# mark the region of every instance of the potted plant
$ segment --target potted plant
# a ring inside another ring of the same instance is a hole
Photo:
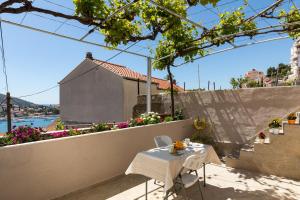
[[[274,118],[270,124],[269,122],[270,133],[277,134],[279,134],[279,129],[282,125],[281,124],[281,120],[277,118],[275,120]]]
[[[258,135],[259,140],[261,144],[263,144],[265,140],[266,136],[263,132],[260,132]]]
[[[289,114],[287,118],[288,120],[288,124],[295,124],[295,122],[297,118],[295,113],[290,113],[292,114]]]

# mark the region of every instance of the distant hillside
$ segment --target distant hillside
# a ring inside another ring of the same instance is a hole
[[[21,107],[39,107],[40,105],[32,103],[32,102],[27,101],[17,98],[13,97],[12,99],[12,103],[13,105],[17,105]],[[0,94],[0,102],[1,104],[3,100],[3,103],[6,103],[6,98],[5,100],[6,96],[4,94]]]

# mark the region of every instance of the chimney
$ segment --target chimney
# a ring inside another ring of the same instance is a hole
[[[89,59],[93,60],[93,56],[91,52],[87,52],[86,54],[86,58]]]

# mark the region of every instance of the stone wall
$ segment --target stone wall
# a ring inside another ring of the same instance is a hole
[[[258,131],[265,129],[272,118],[279,117],[283,117],[291,112],[300,111],[300,87],[294,87],[283,87],[261,88],[257,88],[233,90],[206,91],[178,93],[175,97],[176,105],[176,109],[182,109],[186,117],[203,116],[213,124],[213,131],[216,142],[241,144],[246,143],[254,137]],[[161,113],[170,113],[170,95],[166,94],[156,95],[152,97],[152,105],[153,111]],[[138,103],[134,108],[134,116],[145,111],[146,105],[146,100],[145,96],[139,96]]]

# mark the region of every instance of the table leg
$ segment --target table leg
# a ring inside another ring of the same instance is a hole
[[[168,199],[169,191],[169,189],[166,193],[165,198],[164,196],[164,200],[167,200]]]
[[[145,186],[145,199],[147,200],[148,198],[147,199],[148,191],[148,179],[146,179]]]
[[[203,173],[204,179],[204,183],[203,184],[205,188],[206,185],[206,176],[205,167],[205,163],[203,163]]]

